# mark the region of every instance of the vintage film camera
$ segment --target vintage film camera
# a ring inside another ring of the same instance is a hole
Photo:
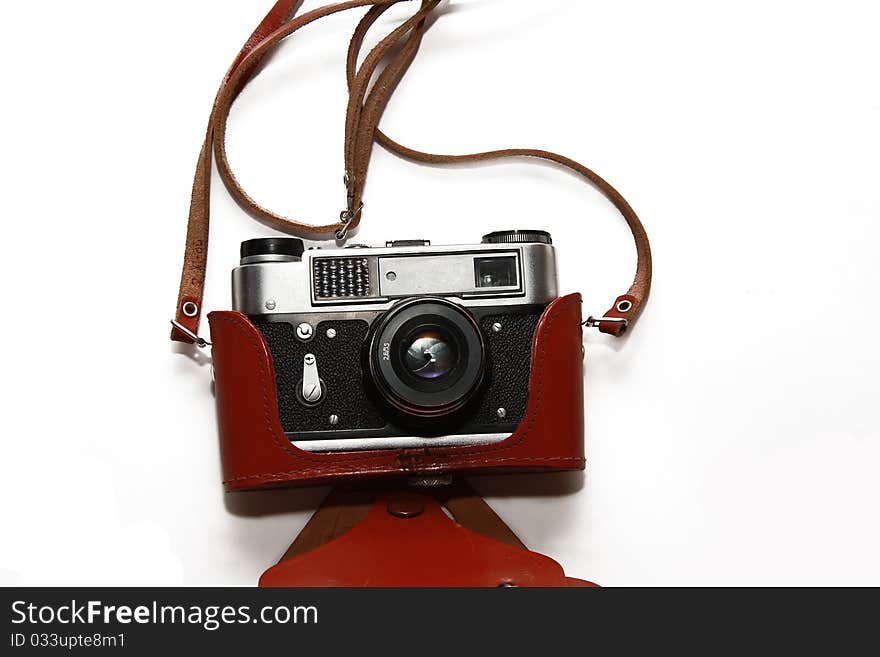
[[[557,298],[556,256],[549,233],[537,229],[492,232],[473,245],[433,246],[426,240],[394,240],[382,247],[304,248],[302,240],[291,238],[254,239],[241,244],[241,264],[232,274],[233,309],[247,316],[260,331],[274,360],[278,410],[282,429],[295,447],[306,452],[326,452],[486,445],[502,442],[520,425],[526,409],[533,339],[538,322],[549,303]]]
[[[580,294],[558,295],[554,247],[549,234],[538,229],[491,232],[478,244],[434,246],[423,240],[393,241],[383,247],[306,248],[295,238],[265,238],[243,242],[241,265],[232,272],[233,310],[210,312],[212,359],[224,487],[229,491],[387,479],[428,480],[480,473],[558,471],[584,469],[583,327]]]

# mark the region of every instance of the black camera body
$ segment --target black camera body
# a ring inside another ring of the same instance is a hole
[[[432,247],[426,240],[389,241],[384,247],[355,247],[305,250],[300,239],[272,238],[243,242],[241,265],[233,271],[233,308],[247,316],[263,335],[275,365],[277,402],[282,429],[295,446],[305,451],[322,452],[481,445],[502,442],[519,426],[526,408],[534,333],[544,309],[557,295],[555,252],[548,233],[533,230],[490,233],[477,245]]]

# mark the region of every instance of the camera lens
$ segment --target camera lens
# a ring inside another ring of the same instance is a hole
[[[448,374],[457,360],[457,355],[454,347],[449,339],[442,335],[440,331],[426,330],[418,333],[411,342],[405,353],[404,362],[409,371],[417,376],[427,379],[434,379]]]
[[[486,366],[485,346],[476,322],[466,310],[444,299],[418,298],[400,303],[376,320],[367,338],[366,369],[379,399],[399,414],[409,418],[433,418],[449,415],[464,407],[476,394],[483,382]]]

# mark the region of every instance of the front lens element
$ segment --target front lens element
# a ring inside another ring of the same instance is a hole
[[[426,379],[436,379],[449,373],[456,363],[457,355],[451,340],[438,331],[426,330],[417,334],[411,342],[405,353],[404,363],[409,371],[419,377]]]
[[[388,405],[395,415],[395,421],[425,429],[423,420],[445,417],[450,418],[477,396],[485,381],[486,351],[482,334],[473,316],[465,308],[446,299],[430,297],[419,297],[400,302],[376,319],[370,330],[364,351],[365,369],[379,403]],[[428,431],[448,428],[442,423],[436,423]]]

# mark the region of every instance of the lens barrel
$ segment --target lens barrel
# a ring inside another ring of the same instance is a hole
[[[447,300],[438,298],[415,298],[398,304],[375,321],[368,335],[365,353],[366,371],[380,400],[404,417],[415,420],[444,417],[454,414],[474,398],[484,382],[486,367],[486,347],[475,319],[463,308]]]

